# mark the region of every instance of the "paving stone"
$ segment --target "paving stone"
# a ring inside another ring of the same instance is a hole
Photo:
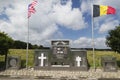
[[[74,79],[79,79],[79,77],[94,78],[98,78],[96,79],[101,78],[120,78],[120,71],[116,72],[104,72],[101,70],[96,70],[94,73],[94,70],[91,70],[87,72],[81,71],[45,71],[37,70],[39,71],[35,70],[29,70],[24,69],[20,70],[7,70],[3,72],[4,71],[0,72],[0,75],[5,75],[5,76],[9,75],[13,75],[20,76],[18,75],[31,76],[52,76],[52,78],[69,77],[67,78]],[[91,71],[93,72],[90,72]]]

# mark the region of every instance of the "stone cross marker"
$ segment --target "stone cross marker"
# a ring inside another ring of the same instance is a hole
[[[77,67],[80,67],[80,62],[81,60],[82,62],[81,57],[77,56],[76,59],[77,63]]]
[[[40,66],[43,66],[44,64],[44,59],[48,59],[45,57],[44,58],[44,53],[41,53],[41,56],[37,58],[41,60],[41,62]]]

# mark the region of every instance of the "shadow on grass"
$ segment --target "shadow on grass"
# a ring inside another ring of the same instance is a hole
[[[91,66],[90,65],[87,59],[88,69],[89,70]]]
[[[5,62],[4,61],[0,61],[0,71],[4,71],[6,67],[5,66]]]
[[[26,67],[26,60],[21,60],[21,69]]]
[[[117,64],[119,68],[120,66],[120,61],[117,61]]]

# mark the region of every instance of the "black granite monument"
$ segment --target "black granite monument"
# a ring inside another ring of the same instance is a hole
[[[85,50],[75,49],[71,49],[69,43],[69,41],[67,40],[53,40],[55,41],[51,41],[51,48],[49,49],[43,49],[35,50],[34,61],[34,69],[40,69],[55,70],[78,70],[87,71],[88,69],[87,52]]]
[[[8,56],[7,58],[6,69],[20,69],[21,65],[21,58],[18,56]]]
[[[108,56],[103,56],[102,58],[101,56],[101,61],[103,69],[105,72],[113,72],[117,71],[117,66],[116,57]]]

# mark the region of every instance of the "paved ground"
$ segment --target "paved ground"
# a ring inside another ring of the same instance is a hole
[[[87,71],[60,71],[52,70],[54,71],[50,70],[51,71],[43,70],[35,70],[31,68],[32,69],[27,69],[13,70],[9,70],[1,71],[0,74],[0,80],[120,80],[120,70],[119,70],[116,72],[105,72],[101,69],[97,69],[96,71],[93,69],[91,69]]]
[[[0,80],[120,80],[120,78],[98,78],[100,79],[92,78],[86,78],[72,79],[73,78],[70,79],[66,77],[57,78],[53,78],[40,76],[36,77],[30,76],[0,76]]]
[[[102,79],[97,79],[100,80],[120,80],[120,78],[100,78]]]

